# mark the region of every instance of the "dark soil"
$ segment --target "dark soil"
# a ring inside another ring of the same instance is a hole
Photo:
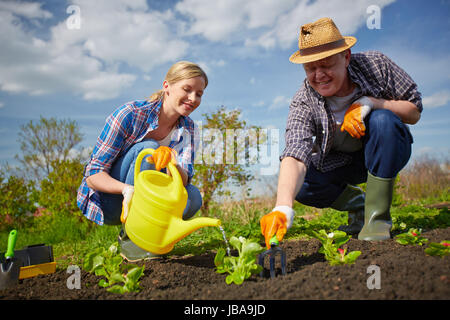
[[[360,250],[362,253],[354,265],[330,266],[318,251],[320,244],[314,239],[309,241],[290,240],[283,243],[287,258],[287,275],[279,275],[274,279],[254,275],[240,286],[233,284],[228,286],[225,282],[225,275],[216,273],[214,265],[214,252],[196,256],[174,257],[147,261],[144,275],[141,282],[142,292],[122,295],[110,293],[97,285],[100,278],[82,271],[81,278],[81,289],[67,289],[67,280],[70,275],[65,271],[59,271],[53,274],[20,280],[17,287],[0,291],[0,299],[7,300],[13,299],[26,300],[34,299],[43,300],[164,300],[300,300],[307,299],[386,300],[450,300],[450,257],[441,257],[428,256],[423,252],[426,246],[402,246],[392,239],[380,242],[368,242],[351,239],[347,244],[349,251]],[[381,278],[381,289],[368,289],[367,281],[371,274],[366,271],[370,265],[379,265]],[[450,239],[450,228],[426,231],[422,234],[432,242],[437,242]],[[279,260],[276,264],[280,273]]]

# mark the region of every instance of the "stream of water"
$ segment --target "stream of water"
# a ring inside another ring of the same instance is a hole
[[[226,237],[226,235],[225,231],[222,226],[219,226],[220,231],[221,230],[223,237],[224,240],[227,248],[226,251],[227,249],[227,255],[230,256],[230,249],[228,241]]]

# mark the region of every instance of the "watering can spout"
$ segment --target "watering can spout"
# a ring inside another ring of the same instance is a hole
[[[221,225],[221,220],[213,218],[200,217],[189,220],[184,220],[177,218],[172,219],[170,226],[166,233],[164,246],[169,246],[176,243],[193,232],[201,228],[210,226],[211,227],[217,227]]]

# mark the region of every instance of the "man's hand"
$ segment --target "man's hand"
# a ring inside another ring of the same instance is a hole
[[[160,146],[154,151],[153,155],[146,158],[147,163],[154,163],[156,171],[159,171],[164,168],[167,167],[168,163],[171,162],[176,165],[176,151],[171,148],[164,146]]]
[[[122,191],[122,194],[124,198],[122,204],[122,211],[120,219],[122,223],[125,223],[126,220],[128,215],[130,204],[130,202],[133,196],[134,192],[134,187],[130,185],[125,185],[125,186]]]
[[[345,113],[344,120],[341,126],[341,132],[346,131],[354,138],[360,138],[365,135],[365,128],[364,119],[370,112],[373,108],[373,103],[371,99],[367,97],[361,97],[352,104]]]
[[[291,226],[294,213],[293,209],[289,207],[285,206],[274,207],[274,209],[272,212],[262,217],[260,221],[261,231],[264,237],[267,248],[270,249],[270,240],[275,234],[278,241],[282,241],[283,238],[287,231]]]

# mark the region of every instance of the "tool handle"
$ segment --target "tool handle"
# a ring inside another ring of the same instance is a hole
[[[5,257],[7,259],[9,259],[14,257],[14,252],[17,236],[17,230],[13,229],[9,234],[8,241],[7,252],[6,250]]]
[[[275,234],[270,240],[271,247],[272,246],[278,246],[279,244],[279,242]]]

